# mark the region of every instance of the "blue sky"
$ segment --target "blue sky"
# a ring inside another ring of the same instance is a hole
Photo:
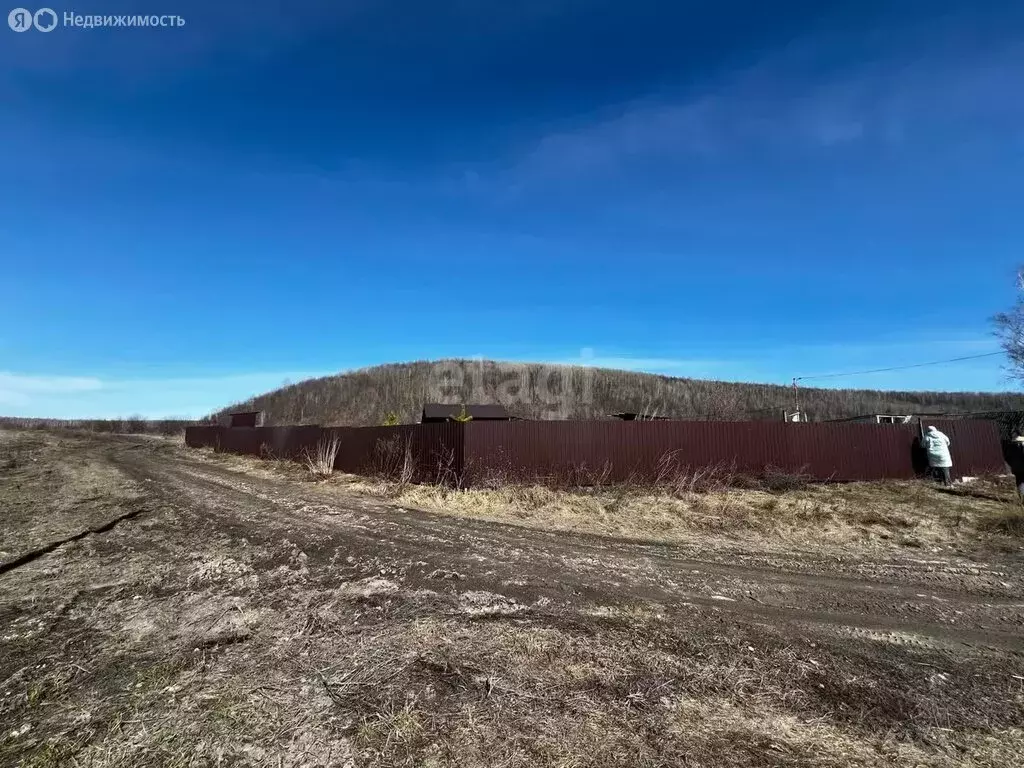
[[[794,376],[914,363],[996,351],[988,317],[1014,302],[1014,273],[1024,241],[1024,98],[1024,5],[998,2],[618,2],[565,0],[396,2],[370,0],[216,3],[107,0],[54,8],[79,14],[174,13],[186,19],[184,28],[0,31],[0,265],[5,289],[0,307],[0,413],[43,416],[196,415],[291,380],[382,362],[454,356],[591,363],[680,375],[786,383]],[[1012,389],[998,356],[942,366],[820,382],[831,386],[990,390]]]

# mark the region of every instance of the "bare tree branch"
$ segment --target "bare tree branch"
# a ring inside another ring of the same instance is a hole
[[[1011,375],[1019,381],[1024,382],[1024,267],[1020,267],[1017,277],[1018,296],[1014,307],[1007,312],[1000,313],[994,316],[993,321],[996,328],[996,333],[1009,359]]]

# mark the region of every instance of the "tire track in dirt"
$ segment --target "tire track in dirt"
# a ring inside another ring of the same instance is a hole
[[[572,602],[619,603],[638,600],[678,609],[692,603],[757,620],[792,625],[826,625],[882,637],[913,638],[1024,651],[1024,624],[1020,597],[969,594],[944,587],[876,581],[835,574],[795,572],[691,559],[674,554],[672,546],[599,539],[595,536],[544,532],[489,522],[450,518],[416,510],[397,509],[377,500],[346,498],[290,483],[237,473],[174,456],[113,448],[107,456],[146,488],[202,525],[223,533],[271,541],[283,536],[303,544],[313,560],[343,551],[405,563],[409,585],[432,585],[429,574],[443,568],[461,573],[460,588],[484,589],[531,602],[543,598]],[[331,514],[309,514],[311,507]]]
[[[620,568],[635,570],[640,563],[653,571],[667,569],[710,578],[736,578],[763,586],[801,587],[847,593],[862,593],[869,601],[892,600],[912,601],[926,599],[992,608],[1023,609],[1024,601],[1007,578],[1016,578],[1004,570],[992,571],[976,564],[971,575],[1002,581],[998,590],[982,587],[967,592],[948,588],[948,581],[958,576],[963,579],[964,566],[947,566],[957,573],[907,573],[920,583],[915,584],[787,569],[693,559],[675,551],[671,545],[602,538],[586,534],[552,533],[493,522],[451,518],[419,510],[391,506],[381,502],[352,498],[339,500],[336,495],[318,493],[316,488],[301,489],[269,480],[241,476],[228,470],[183,465],[178,468],[178,482],[202,483],[215,492],[241,492],[265,499],[283,508],[303,523],[317,524],[306,512],[312,509],[336,518],[340,510],[354,523],[353,509],[338,506],[341,501],[357,506],[362,515],[360,522],[394,529],[395,535],[417,543],[428,540],[443,548],[453,541],[495,547],[506,546],[513,540],[518,548],[568,550],[575,561],[586,562],[589,557],[600,557],[603,564],[610,565],[615,560]]]

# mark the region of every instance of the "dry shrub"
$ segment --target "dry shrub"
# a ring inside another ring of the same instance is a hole
[[[415,464],[410,437],[403,438],[398,435],[389,438],[378,440],[375,444],[373,450],[373,469],[375,474],[384,479],[404,486],[412,482],[415,475]]]
[[[311,476],[317,479],[324,479],[330,476],[333,472],[335,460],[340,447],[340,440],[335,433],[330,433],[321,437],[314,449],[305,453],[304,462]]]
[[[722,462],[701,466],[683,465],[680,460],[680,450],[665,453],[658,461],[653,477],[633,472],[625,480],[611,481],[614,467],[608,462],[598,468],[580,464],[549,474],[526,478],[507,462],[497,466],[490,466],[485,473],[476,473],[468,466],[465,474],[472,479],[472,488],[501,490],[514,486],[543,485],[553,490],[579,494],[613,494],[619,502],[631,496],[665,494],[677,499],[687,499],[696,494],[720,493],[731,489],[760,490],[783,492],[807,489],[815,482],[813,477],[802,470],[793,472],[769,465],[759,477],[739,472],[734,462]],[[442,477],[447,473],[439,467],[438,478]]]
[[[762,478],[762,485],[765,490],[775,493],[788,492],[803,490],[809,487],[813,480],[812,476],[802,471],[792,472],[770,465],[765,468]]]
[[[769,464],[759,478],[737,470],[735,463],[720,462],[715,464],[697,467],[684,466],[679,463],[678,450],[665,454],[659,461],[654,485],[657,490],[667,490],[676,497],[685,497],[693,494],[722,492],[730,489],[763,490],[776,493],[803,490],[812,485],[814,478],[803,469],[792,472]]]
[[[389,498],[396,498],[402,495],[415,478],[417,465],[412,448],[411,436],[396,436],[376,441],[373,450],[373,468],[375,475],[382,481],[373,490],[373,495]]]
[[[436,464],[435,481],[439,487],[445,490],[452,489],[463,489],[465,480],[465,473],[459,470],[454,449],[445,447],[436,454]]]
[[[578,490],[593,489],[599,489],[609,486],[613,467],[609,459],[600,467],[588,467],[585,463],[574,466],[570,469],[565,477],[561,478],[562,482],[569,488]],[[631,479],[619,485],[631,485]]]
[[[735,465],[722,462],[702,467],[689,467],[680,464],[678,451],[673,451],[662,456],[658,463],[654,484],[656,488],[669,490],[673,495],[680,497],[691,494],[720,491],[732,486],[736,475]]]

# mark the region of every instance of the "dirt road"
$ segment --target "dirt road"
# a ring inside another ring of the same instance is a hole
[[[0,542],[0,714],[5,725],[0,758],[33,764],[500,765],[1009,765],[1024,757],[1024,565],[1018,555],[991,553],[982,560],[916,551],[875,560],[638,543],[439,516],[319,485],[240,473],[168,443],[151,439],[7,433],[0,436],[2,531]]]

